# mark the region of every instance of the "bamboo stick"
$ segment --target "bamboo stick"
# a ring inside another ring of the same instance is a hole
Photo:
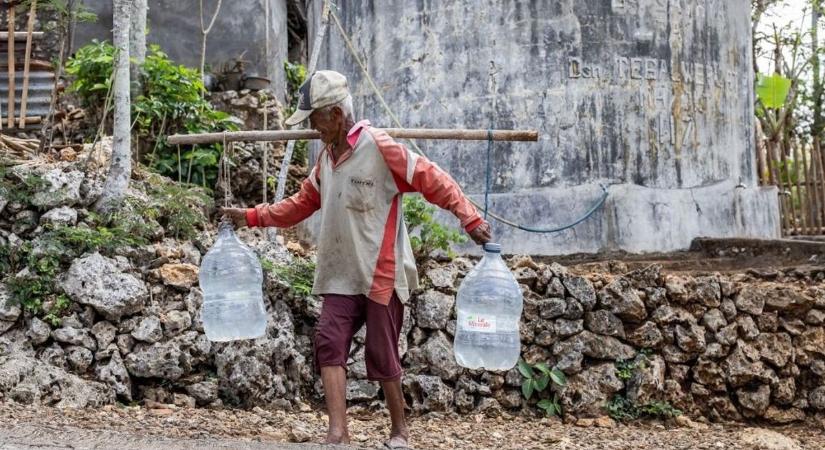
[[[825,165],[823,165],[823,158],[820,139],[815,137],[814,142],[814,153],[812,154],[812,158],[817,166],[818,176],[819,181],[825,180]],[[819,215],[821,223],[825,226],[825,183],[820,183],[818,193],[820,201]]]
[[[172,145],[201,144],[223,142],[225,137],[227,142],[248,141],[286,141],[306,139],[320,139],[320,132],[309,130],[267,130],[263,131],[248,131],[217,133],[189,134],[177,134],[168,137],[167,142]],[[385,130],[391,137],[409,139],[477,140],[488,140],[488,131],[483,129],[422,129],[386,128]],[[497,141],[538,141],[538,130],[492,130],[492,140]]]
[[[19,128],[25,128],[26,124],[26,119],[29,83],[30,66],[32,46],[32,41],[34,24],[37,2],[37,0],[32,0],[31,7],[29,13],[27,28],[27,35],[25,55],[24,66],[24,71],[23,86],[20,113]]]
[[[791,189],[790,184],[790,180],[783,180],[783,172],[788,175],[790,175],[787,164],[787,160],[784,152],[784,148],[781,141],[778,141],[776,146],[777,156],[780,168],[777,173],[780,184],[780,188],[782,191],[783,200],[785,205],[785,212],[784,216],[785,222],[786,235],[790,234],[795,227],[795,218],[794,214]],[[784,194],[788,192],[788,196]]]
[[[807,214],[809,213],[809,209],[805,207],[805,204],[803,200],[803,192],[801,187],[799,165],[800,162],[798,146],[794,145],[793,146],[794,176],[795,179],[796,195],[799,202],[799,220],[800,218],[799,230],[800,234],[806,234],[807,232],[808,221]]]
[[[800,152],[801,153],[802,169],[805,178],[804,182],[805,190],[805,196],[808,207],[808,217],[809,233],[813,234],[815,229],[821,228],[821,224],[818,219],[818,197],[816,194],[816,189],[813,184],[815,179],[809,167],[806,153],[806,149],[802,148]]]
[[[16,40],[28,39],[28,32],[14,32],[13,37]],[[41,31],[39,32],[32,32],[31,34],[33,39],[41,39],[46,34]],[[0,40],[8,40],[10,36],[8,31],[0,31]]]
[[[8,96],[7,115],[8,119],[7,128],[14,128],[15,126],[14,119],[15,103],[15,60],[14,43],[15,13],[14,4],[9,1],[8,8],[8,27],[10,32],[8,35],[8,48],[7,52],[8,60],[8,85],[9,91]]]

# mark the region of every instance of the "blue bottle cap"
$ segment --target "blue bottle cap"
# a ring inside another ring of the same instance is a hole
[[[496,243],[489,243],[489,242],[483,245],[483,249],[487,252],[494,253],[501,253],[501,245]]]

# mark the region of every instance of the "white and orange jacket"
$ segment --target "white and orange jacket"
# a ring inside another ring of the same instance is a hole
[[[335,161],[329,146],[323,150],[308,178],[304,180],[298,193],[276,204],[262,204],[247,210],[247,222],[250,227],[261,226],[290,227],[302,221],[320,209],[321,231],[317,248],[317,265],[313,289],[313,294],[365,295],[373,301],[386,305],[395,290],[402,302],[408,301],[409,292],[418,286],[417,272],[409,238],[402,214],[402,194],[409,192],[419,192],[430,202],[450,211],[458,217],[463,228],[469,232],[484,223],[477,210],[464,195],[452,177],[426,158],[410,151],[387,135],[383,130],[370,127],[369,121],[363,120],[347,132],[351,149]]]

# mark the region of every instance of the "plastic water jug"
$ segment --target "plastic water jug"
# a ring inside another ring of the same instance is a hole
[[[474,269],[463,280],[457,294],[457,321],[454,345],[455,359],[459,365],[471,369],[508,370],[515,366],[520,354],[520,344],[519,325],[523,304],[522,292],[514,277],[501,258],[501,248],[500,244],[486,243],[484,247],[484,256]]]
[[[203,258],[199,274],[199,280],[204,298],[202,309],[202,317],[205,334],[210,341],[227,341],[258,338],[264,334],[267,321],[262,292],[263,274],[259,259],[251,249],[240,241],[234,232],[231,222],[223,221],[220,226],[216,242]]]

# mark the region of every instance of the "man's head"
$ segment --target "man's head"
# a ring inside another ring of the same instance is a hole
[[[317,71],[310,76],[299,89],[299,103],[297,111],[285,121],[286,125],[294,126],[309,118],[311,127],[320,132],[322,141],[328,144],[334,142],[341,134],[345,133],[347,123],[353,121],[352,98],[347,87],[347,79],[341,74],[334,71]]]

